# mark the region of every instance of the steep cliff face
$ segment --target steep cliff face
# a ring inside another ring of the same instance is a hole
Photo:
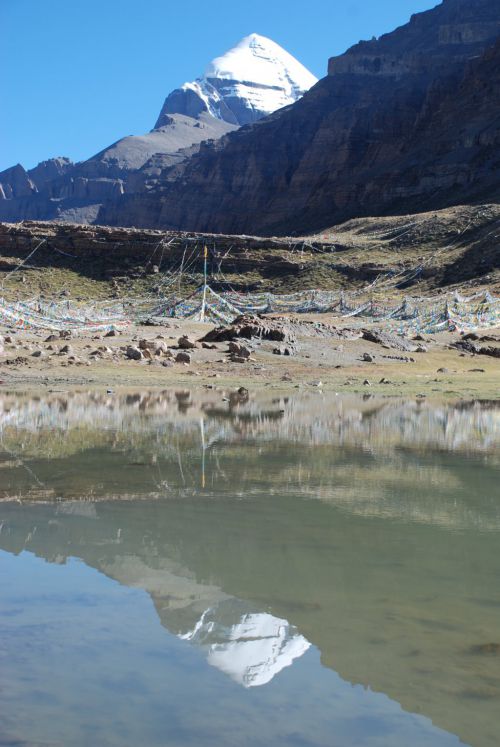
[[[158,187],[147,195],[138,195],[100,213],[99,221],[207,231],[270,233],[303,233],[358,215],[427,209],[487,196],[490,200],[500,193],[500,170],[498,159],[500,93],[499,89],[500,51],[495,42],[500,33],[500,3],[496,0],[446,0],[434,10],[413,16],[408,24],[376,40],[361,43],[329,62],[329,74],[292,106],[203,148],[173,176],[167,169]]]

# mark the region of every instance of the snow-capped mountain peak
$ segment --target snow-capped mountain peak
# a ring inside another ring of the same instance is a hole
[[[196,118],[205,112],[220,120],[239,126],[253,122],[283,107],[293,103],[318,81],[297,59],[272,40],[254,33],[246,37],[222,56],[216,58],[208,65],[203,76],[174,91],[166,100],[156,126],[161,127],[167,120],[169,114],[182,114]]]
[[[318,81],[300,62],[275,42],[263,36],[254,33],[241,40],[238,44],[223,55],[213,60],[208,66],[204,75],[205,79],[215,78],[243,82],[247,82],[268,87],[282,88],[288,95],[293,96],[295,91],[305,92]]]

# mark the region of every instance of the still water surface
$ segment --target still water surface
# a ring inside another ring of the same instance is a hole
[[[0,745],[135,746],[276,745],[342,747],[452,747],[463,744],[490,747],[500,743],[500,410],[490,403],[460,405],[303,395],[288,400],[246,401],[216,393],[165,392],[128,395],[53,394],[38,398],[5,396],[0,401]]]

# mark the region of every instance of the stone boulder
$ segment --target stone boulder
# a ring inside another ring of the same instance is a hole
[[[231,325],[224,326],[220,326],[209,332],[202,338],[202,342],[218,342],[233,341],[238,338],[249,339],[254,338],[279,342],[292,341],[293,337],[290,330],[284,322],[280,320],[270,319],[264,319],[258,316],[246,315],[241,315],[235,319]]]
[[[251,355],[249,348],[244,345],[233,342],[229,342],[229,351],[232,357],[237,357],[242,358],[245,360],[249,359]]]
[[[126,357],[132,360],[142,360],[143,358],[143,354],[141,350],[137,347],[133,346],[128,346],[126,350]]]
[[[416,352],[421,346],[406,338],[390,332],[386,332],[378,329],[362,329],[362,339],[378,344],[387,349],[394,349],[406,352]]]
[[[196,348],[197,346],[196,342],[190,340],[188,336],[186,335],[182,335],[178,340],[178,347],[183,350],[188,350]]]

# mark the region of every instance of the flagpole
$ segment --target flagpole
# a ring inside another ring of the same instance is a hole
[[[202,453],[201,476],[201,486],[204,490],[206,486],[205,465],[205,451],[206,447],[205,443],[204,424],[204,419],[200,417],[200,427],[201,439]]]
[[[202,303],[200,315],[200,321],[203,322],[205,321],[206,293],[207,289],[207,269],[208,249],[206,245],[204,248],[204,283],[203,290]]]

